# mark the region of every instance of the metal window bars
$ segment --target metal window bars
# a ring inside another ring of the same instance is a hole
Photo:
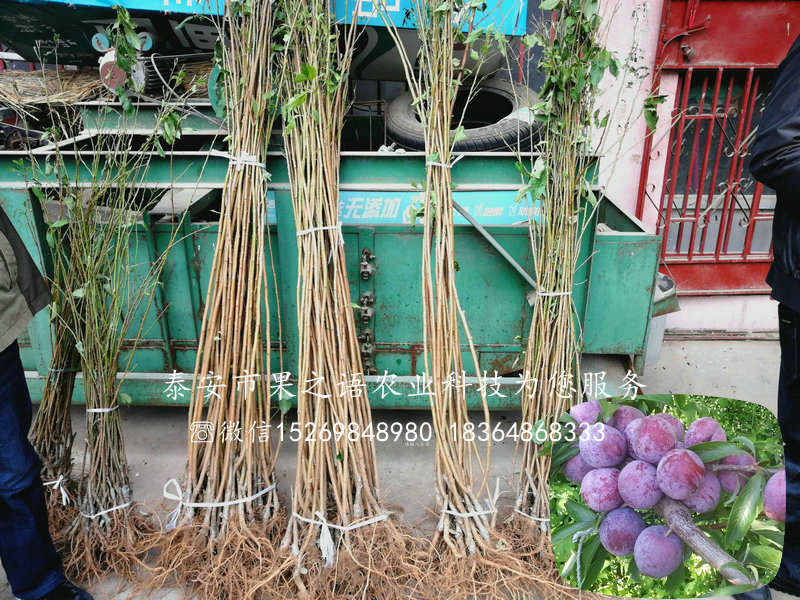
[[[690,68],[680,71],[672,118],[657,229],[663,236],[662,259],[675,277],[682,292],[710,294],[735,293],[762,293],[768,290],[763,280],[771,258],[771,226],[775,200],[774,192],[755,181],[749,172],[748,146],[756,130],[769,86],[771,71],[752,68]],[[647,195],[647,188],[639,192]]]

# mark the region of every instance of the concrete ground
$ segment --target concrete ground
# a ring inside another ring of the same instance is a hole
[[[688,341],[666,340],[658,362],[648,367],[639,379],[646,393],[692,393],[736,398],[760,403],[775,411],[779,355],[778,343],[770,341]],[[164,514],[173,507],[162,498],[162,487],[171,478],[180,479],[184,469],[186,454],[186,408],[122,408],[128,458],[137,499]],[[423,532],[431,526],[430,514],[434,504],[433,479],[433,444],[412,444],[390,441],[377,444],[380,473],[387,505],[398,513],[405,523],[417,526]],[[508,511],[513,502],[512,484],[515,471],[514,442],[494,444],[492,450],[491,489],[499,480],[501,492],[499,503],[501,512]],[[296,447],[287,441],[281,450],[277,468],[279,486],[284,504],[288,503],[287,493],[294,481]],[[584,361],[584,372],[606,371],[606,382],[621,382],[627,371],[620,360],[593,357]],[[374,414],[374,421],[423,423],[428,417],[425,411],[402,412],[379,411]],[[91,590],[98,600],[116,598],[120,582],[110,578],[94,585]],[[76,464],[80,464],[83,410],[76,406],[73,416],[77,431]],[[0,569],[0,600],[14,599]],[[181,590],[168,590],[152,597],[175,599],[182,597]],[[512,413],[493,413],[492,420],[509,421],[517,417]],[[789,596],[775,594],[776,600],[788,600]]]

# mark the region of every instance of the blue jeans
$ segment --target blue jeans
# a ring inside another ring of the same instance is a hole
[[[778,308],[781,355],[778,401],[778,419],[785,445],[785,455],[787,486],[787,493],[785,541],[781,565],[775,580],[776,588],[796,594],[800,594],[800,352],[800,314],[782,304]]]
[[[37,600],[65,581],[61,560],[53,545],[49,532],[44,490],[40,476],[41,462],[27,438],[32,416],[32,406],[17,343],[0,352],[0,558],[13,593],[22,600]]]

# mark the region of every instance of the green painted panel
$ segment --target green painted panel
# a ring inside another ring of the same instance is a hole
[[[643,353],[659,246],[659,237],[643,233],[640,224],[604,200],[600,211],[586,212],[591,220],[583,236],[573,294],[577,319],[584,328],[586,352]],[[355,303],[362,292],[375,293],[374,317],[366,324],[359,322],[359,332],[370,331],[375,342],[374,364],[378,372],[409,376],[422,372],[422,336],[420,294],[421,227],[403,225],[343,226],[351,296]],[[194,368],[199,329],[218,230],[217,223],[184,223],[180,243],[169,254],[158,291],[163,297],[164,307],[152,306],[143,325],[144,338],[133,360],[133,372],[125,387],[138,404],[171,403],[162,393],[171,369],[190,374]],[[525,297],[530,287],[480,234],[469,226],[456,226],[457,286],[483,369],[503,374],[519,368],[520,337],[527,337],[531,311]],[[273,372],[279,368],[278,343],[284,344],[283,369],[296,373],[298,349],[296,341],[297,241],[283,158],[271,154],[277,223],[270,228],[278,291],[271,280],[268,291]],[[424,176],[424,156],[412,153],[405,155],[356,153],[342,157],[342,186],[380,196],[385,188],[406,189]],[[228,161],[201,153],[175,152],[166,160],[154,156],[149,171],[141,179],[147,185],[168,187],[177,172],[183,185],[219,186],[223,183]],[[466,195],[472,189],[508,188],[520,184],[514,156],[491,153],[465,156],[453,169],[454,179]],[[32,209],[19,174],[8,170],[13,161],[8,153],[0,153],[0,177],[9,176],[9,188],[0,189],[0,199],[41,264],[45,264],[36,243],[43,230],[37,210]],[[132,285],[142,278],[152,257],[167,246],[171,232],[171,224],[154,224],[151,237],[142,226],[136,233],[132,254],[138,269]],[[43,311],[28,330],[30,345],[23,350],[26,369],[45,374],[49,361],[49,332],[47,316]],[[487,229],[523,268],[533,274],[528,226],[494,226]],[[362,249],[367,247],[374,253],[372,277],[363,280],[358,272]],[[426,398],[391,400],[374,406],[427,407]],[[612,223],[618,234],[595,234],[597,215],[603,222]],[[277,324],[279,295],[283,334],[279,340]],[[472,365],[464,336],[464,365]],[[42,382],[36,376],[30,381],[35,391]],[[492,401],[494,409],[504,406],[499,398]]]
[[[645,352],[659,252],[660,244],[658,236],[605,233],[598,233],[595,242],[584,336],[584,350],[589,353],[630,354],[641,355]]]

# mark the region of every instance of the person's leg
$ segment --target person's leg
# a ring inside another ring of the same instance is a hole
[[[20,600],[37,600],[65,582],[61,560],[53,545],[49,532],[45,499],[40,473],[41,463],[27,437],[32,415],[31,403],[17,343],[0,352],[0,558],[12,591]]]
[[[778,403],[778,418],[785,446],[785,457],[787,486],[786,525],[783,556],[779,571],[773,583],[773,588],[800,596],[800,480],[800,314],[780,304],[778,310],[781,351]]]

